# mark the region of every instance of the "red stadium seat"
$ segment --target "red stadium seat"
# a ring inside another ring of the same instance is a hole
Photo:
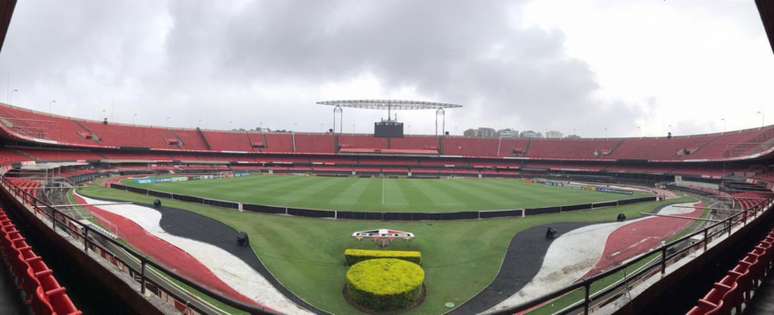
[[[766,254],[765,252],[757,248],[749,253],[746,258],[750,258],[746,261],[755,261],[750,264],[750,277],[752,280],[753,290],[759,287],[763,282],[766,273],[767,263],[764,259]]]
[[[11,225],[3,225],[2,228],[0,228],[2,231],[2,236],[4,237],[9,233],[14,232],[18,232],[13,224],[9,224]]]
[[[64,287],[60,287],[55,289],[51,290],[45,292],[50,302],[50,304],[56,313],[56,314],[71,315],[77,315],[82,314],[73,303],[69,297],[66,293],[66,289]]]
[[[29,269],[29,265],[23,257],[21,253],[19,253],[9,259],[10,269],[16,278],[18,282],[22,280],[27,277],[27,269]]]
[[[20,250],[20,252],[22,259],[27,260],[38,257],[31,248],[28,248]]]
[[[29,267],[32,268],[33,272],[36,273],[47,271],[51,271],[50,270],[43,260],[42,258],[32,258],[26,261],[26,262]]]
[[[721,313],[730,313],[731,309],[736,309],[738,313],[741,309],[743,298],[742,293],[739,287],[737,281],[738,277],[734,274],[730,274],[722,278],[721,281],[715,283],[715,287],[722,287],[726,289],[726,292],[723,296],[723,304],[721,309]]]
[[[49,301],[48,297],[42,287],[38,287],[35,292],[32,303],[32,309],[35,314],[54,314],[54,310],[52,306]]]
[[[53,271],[49,269],[44,271],[38,272],[35,273],[35,277],[39,282],[42,288],[46,291],[48,291],[60,288],[62,286],[58,282],[53,275]]]
[[[730,288],[722,286],[714,286],[701,300],[717,306],[722,308],[723,302],[723,298]]]
[[[719,310],[721,306],[700,299],[697,303],[697,305],[688,312],[687,315],[708,315],[719,314]]]
[[[35,276],[32,268],[28,267],[25,271],[24,277],[21,283],[21,288],[25,294],[27,298],[27,303],[31,302],[30,301],[36,293],[37,290],[41,287],[39,282]]]
[[[751,292],[754,286],[753,281],[750,274],[750,264],[739,262],[728,274],[733,274],[737,276],[737,282],[740,290],[744,298],[745,304],[751,300]]]
[[[29,304],[35,314],[62,314],[77,315],[82,314],[71,301],[64,288],[60,286],[53,274],[41,257],[37,256],[20,232],[16,230],[12,222],[5,216],[4,211],[0,210],[0,215],[2,222],[0,245],[4,259],[13,275],[16,284],[23,294],[25,303]],[[35,187],[36,183],[24,187]]]
[[[11,257],[15,256],[16,252],[14,249],[13,244],[16,241],[20,240],[24,240],[23,236],[18,232],[11,232],[6,235],[1,241],[3,248],[3,253],[6,258],[7,259]]]

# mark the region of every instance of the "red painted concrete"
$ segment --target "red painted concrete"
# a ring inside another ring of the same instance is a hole
[[[224,295],[248,304],[266,307],[239,293],[225,283],[203,264],[194,257],[178,247],[151,234],[132,221],[122,216],[101,209],[95,206],[87,205],[85,201],[78,196],[74,196],[79,204],[83,204],[89,211],[93,212],[100,221],[107,220],[106,224],[116,228],[113,232],[141,252],[149,256],[157,262],[185,277]]]
[[[622,226],[608,236],[603,254],[595,266],[585,277],[592,276],[614,267],[630,259],[660,246],[662,241],[667,241],[694,223],[696,221],[686,218],[691,218],[695,219],[701,217],[703,210],[703,205],[698,203],[692,212],[678,215],[684,218],[660,217],[662,216],[648,218]]]

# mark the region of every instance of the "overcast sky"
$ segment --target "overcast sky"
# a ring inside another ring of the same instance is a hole
[[[447,127],[453,134],[477,126],[544,131],[551,129],[587,136],[662,136],[670,127],[674,134],[703,133],[760,126],[764,116],[768,125],[774,120],[774,59],[753,0],[695,0],[429,1],[286,1],[167,1],[27,0],[18,2],[0,58],[0,100],[28,108],[78,117],[149,124],[220,129],[265,127],[320,132],[332,126],[331,108],[315,105],[315,101],[330,99],[382,98],[413,99],[457,103],[465,107],[447,112]],[[385,115],[381,112],[344,110],[344,132],[372,132],[372,122]],[[409,133],[433,133],[434,111],[399,113]]]

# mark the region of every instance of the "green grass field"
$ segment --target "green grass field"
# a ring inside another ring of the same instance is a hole
[[[413,211],[432,212],[531,208],[616,200],[645,195],[641,194],[629,195],[581,190],[563,187],[553,187],[541,184],[531,184],[519,179],[443,179],[369,178],[301,176],[278,176],[259,175],[253,176],[154,184],[138,184],[131,180],[124,181],[127,185],[160,191],[248,203],[315,209],[327,209],[361,211]]]
[[[167,199],[165,205],[184,209],[210,217],[249,234],[253,250],[277,279],[302,299],[323,310],[338,314],[356,314],[360,312],[348,304],[341,294],[347,269],[343,254],[346,248],[377,248],[373,243],[356,241],[350,236],[353,231],[382,228],[391,228],[414,232],[417,239],[407,243],[396,242],[391,248],[418,250],[423,252],[423,266],[426,272],[427,297],[425,303],[407,313],[414,314],[440,314],[450,310],[443,305],[449,301],[460,306],[490,284],[498,272],[511,239],[519,232],[535,226],[558,222],[613,222],[617,213],[625,213],[628,218],[635,218],[666,204],[688,201],[684,198],[668,201],[641,203],[627,206],[535,216],[523,218],[436,222],[337,221],[242,212]],[[215,192],[222,191],[229,195],[249,198],[252,194],[237,191],[270,191],[271,181],[280,178],[283,183],[281,191],[298,191],[284,181],[293,181],[299,185],[307,185],[308,177],[256,177],[193,182],[173,186],[179,189],[193,183],[201,194],[186,189],[185,193],[205,196],[205,192],[218,199],[233,199]],[[530,185],[514,180],[452,180],[435,183],[439,185],[461,185],[456,188],[490,185],[497,191],[510,187],[544,189],[542,193],[550,196],[566,192],[585,194],[590,192]],[[87,188],[80,188],[79,192],[90,197],[115,199],[150,204],[156,198],[94,185]],[[359,182],[366,186],[380,185],[381,179],[364,180],[357,179],[313,178],[320,181],[334,184],[340,187],[350,187]],[[315,195],[324,197],[327,190],[319,182],[305,195],[311,203]],[[417,180],[415,184],[411,180],[387,179],[384,187],[408,181],[405,185],[431,185],[431,181]],[[476,204],[451,192],[441,192],[470,206]],[[510,199],[515,203],[527,204],[541,201],[533,195],[526,200]],[[225,190],[214,183],[235,183]],[[608,197],[617,195],[603,193],[592,193]],[[501,194],[489,190],[486,194]],[[341,183],[337,181],[351,181],[356,183]],[[481,196],[475,199],[489,201]],[[169,185],[157,185],[154,189]],[[458,209],[458,207],[436,209]]]

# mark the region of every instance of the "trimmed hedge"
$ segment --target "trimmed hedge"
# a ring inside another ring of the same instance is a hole
[[[422,295],[422,289],[425,276],[424,270],[418,265],[407,261],[393,258],[382,258],[378,259],[371,259],[360,262],[352,266],[347,273],[346,290],[345,291],[350,301],[364,308],[377,311],[390,311],[408,308],[418,303]]]
[[[420,251],[403,251],[379,250],[346,249],[344,253],[348,265],[352,265],[365,260],[381,258],[393,258],[405,260],[417,264],[421,264],[421,260],[422,256]]]

